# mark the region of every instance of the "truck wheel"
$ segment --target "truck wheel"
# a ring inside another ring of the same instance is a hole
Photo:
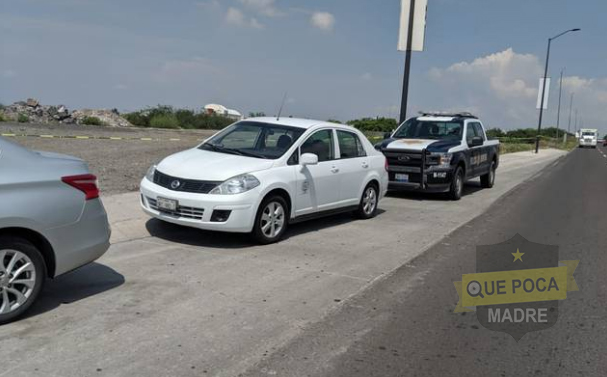
[[[456,170],[453,177],[448,195],[451,200],[457,201],[461,199],[463,190],[464,182],[464,172],[460,165]]]
[[[278,195],[277,195],[266,198],[261,204],[257,213],[253,230],[253,235],[260,244],[269,244],[277,242],[281,239],[287,228],[289,215],[288,212],[288,206],[284,198]]]
[[[8,237],[4,236],[0,238],[0,325],[13,321],[27,311],[37,298],[44,284],[46,276],[46,270],[43,258],[38,249],[27,240],[15,237]]]
[[[481,186],[484,188],[491,188],[493,187],[495,182],[496,168],[496,164],[495,160],[493,160],[489,172],[481,177]]]

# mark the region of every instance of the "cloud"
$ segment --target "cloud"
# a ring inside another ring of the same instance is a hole
[[[241,4],[265,16],[270,17],[275,17],[282,16],[284,13],[278,10],[275,6],[275,0],[239,0]]]
[[[230,7],[227,12],[225,18],[226,22],[229,24],[240,27],[247,27],[257,29],[263,29],[264,27],[257,19],[253,18],[249,18],[239,9],[232,7]]]
[[[314,12],[310,19],[311,25],[323,31],[331,31],[334,29],[335,21],[335,17],[331,13],[325,12]]]
[[[510,48],[506,50],[478,58],[468,62],[460,62],[445,68],[433,68],[428,73],[429,85],[424,88],[425,97],[418,101],[418,107],[424,106],[434,110],[466,110],[474,112],[485,120],[490,127],[514,128],[519,127],[533,127],[537,122],[537,114],[536,106],[538,91],[538,82],[543,73],[542,63],[537,56],[530,54],[520,54]],[[600,117],[592,109],[607,105],[607,79],[590,79],[574,76],[563,78],[563,92],[566,97],[572,92],[576,92],[576,103],[587,115],[587,121],[599,121]],[[556,125],[556,112],[558,101],[558,81],[552,79],[549,108],[545,115],[545,126]],[[567,106],[564,104],[562,117]]]
[[[361,74],[361,79],[365,81],[369,81],[373,79],[373,77],[371,73],[367,72],[362,75]]]

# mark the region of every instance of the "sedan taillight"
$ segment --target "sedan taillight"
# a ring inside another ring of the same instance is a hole
[[[83,192],[85,195],[86,200],[95,199],[99,197],[99,190],[97,184],[97,176],[90,174],[80,175],[63,177],[62,180],[65,183]]]

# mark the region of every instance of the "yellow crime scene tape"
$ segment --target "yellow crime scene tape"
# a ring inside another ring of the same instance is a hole
[[[172,138],[161,138],[139,137],[127,137],[105,136],[98,136],[76,135],[47,135],[27,134],[5,133],[0,133],[0,136],[5,137],[15,138],[22,137],[39,138],[50,139],[65,139],[88,140],[109,140],[146,141],[150,142],[169,141],[202,141],[205,139],[194,139]]]

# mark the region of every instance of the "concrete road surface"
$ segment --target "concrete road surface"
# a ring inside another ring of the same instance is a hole
[[[148,219],[139,210],[137,193],[104,197],[113,227],[113,245],[108,253],[96,263],[49,283],[29,317],[0,328],[0,376],[235,376],[248,370],[285,375],[306,375],[306,369],[292,369],[288,363],[280,365],[284,352],[302,339],[314,345],[316,331],[337,316],[345,323],[351,321],[346,312],[360,299],[391,282],[387,277],[396,270],[415,272],[404,287],[409,294],[426,292],[428,301],[441,297],[435,304],[454,321],[461,320],[450,312],[456,301],[451,281],[453,274],[441,276],[440,285],[433,282],[445,261],[451,261],[447,268],[472,263],[469,257],[454,263],[454,254],[462,252],[464,246],[425,253],[427,269],[421,271],[410,265],[400,268],[423,253],[453,231],[482,214],[500,197],[554,164],[569,166],[578,156],[563,160],[564,152],[544,149],[538,156],[527,152],[503,156],[496,186],[490,190],[481,190],[478,181],[468,184],[465,197],[459,202],[451,202],[434,195],[396,194],[381,202],[379,217],[369,221],[355,221],[349,214],[292,226],[284,242],[269,246],[255,246],[247,236],[213,233],[179,227]],[[375,321],[352,336],[359,337],[409,310],[413,310],[408,327],[426,326],[420,301],[405,302],[399,312],[379,314]],[[319,343],[319,352],[306,352],[318,372],[339,361],[336,357],[350,348],[350,341],[330,349]],[[438,323],[433,332],[411,338],[409,343],[422,353],[441,353],[423,347],[439,342],[442,324]],[[522,200],[535,184],[526,184],[509,196]],[[476,329],[477,338],[487,342],[493,335]],[[484,231],[460,242],[476,241]],[[512,213],[508,206],[502,204],[499,212]],[[278,363],[276,368],[262,366],[265,362]],[[394,337],[402,335],[399,329],[392,329]],[[460,319],[474,324],[471,316]],[[574,165],[582,172],[587,167]],[[382,302],[383,308],[393,302]]]
[[[520,186],[499,201],[487,212],[453,233],[419,257],[401,268],[388,278],[344,304],[339,311],[311,326],[296,339],[267,359],[251,368],[245,376],[322,376],[333,377],[450,376],[607,376],[607,280],[605,273],[607,262],[607,150],[574,150],[568,157],[536,179]],[[574,276],[580,292],[569,292],[566,300],[559,302],[559,321],[550,329],[526,334],[518,343],[508,334],[487,330],[480,325],[474,313],[453,313],[458,297],[452,283],[461,280],[461,275],[475,272],[475,246],[502,243],[517,233],[534,242],[560,246],[559,260],[581,260]]]

